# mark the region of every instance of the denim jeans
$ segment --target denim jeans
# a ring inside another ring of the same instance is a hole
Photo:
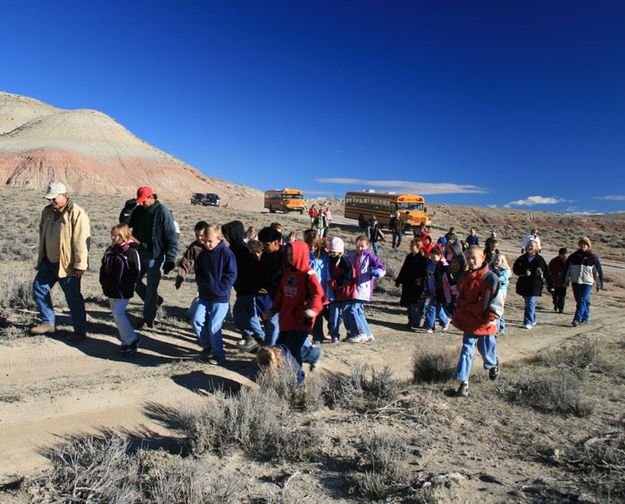
[[[525,299],[525,304],[523,324],[526,325],[536,325],[536,317],[535,313],[537,301],[537,296],[527,296],[523,299]]]
[[[117,328],[122,345],[132,345],[139,339],[127,316],[126,309],[130,299],[123,299],[109,298],[109,302],[114,320]]]
[[[329,320],[329,305],[324,305],[322,312],[316,317],[314,325],[312,329],[313,340],[319,342],[325,341],[324,340],[325,333],[324,328],[324,321]]]
[[[456,380],[463,382],[468,381],[470,376],[473,360],[476,344],[482,357],[484,365],[484,369],[489,370],[497,365],[496,344],[496,338],[494,335],[482,336],[477,336],[467,333],[463,334],[463,344],[455,375]]]
[[[221,360],[225,358],[225,354],[223,348],[222,332],[221,331],[228,309],[229,304],[226,302],[210,302],[199,299],[193,316],[192,323],[199,338],[199,344],[205,349],[209,348],[216,360]]]
[[[370,335],[372,334],[365,316],[363,301],[356,301],[350,302],[349,307],[346,307],[347,317],[348,337],[354,337],[360,335]]]
[[[503,315],[498,319],[497,324],[497,333],[500,334],[504,334],[505,332],[506,323]]]
[[[399,248],[400,245],[403,237],[403,235],[401,232],[393,231],[392,234],[392,248]]]
[[[306,339],[301,349],[302,362],[314,365],[317,364],[321,357],[321,349],[312,345],[311,339]]]
[[[238,330],[247,338],[253,337],[258,340],[263,341],[265,334],[256,310],[255,295],[245,295],[241,296],[237,295],[232,312],[234,323]]]
[[[576,303],[576,308],[574,318],[577,321],[583,323],[589,321],[590,313],[590,295],[592,291],[592,285],[573,283],[572,286],[574,296]]]
[[[143,317],[146,321],[151,322],[155,319],[158,306],[158,288],[161,277],[161,269],[165,259],[162,255],[155,259],[151,258],[141,250],[139,254],[141,262],[141,272],[135,289],[140,298],[144,301]],[[142,283],[145,277],[146,283]]]
[[[286,346],[299,364],[301,366],[303,362],[302,353],[302,348],[308,337],[308,332],[302,331],[280,331],[279,336],[277,340],[277,344],[282,344]]]
[[[277,313],[268,319],[263,321],[264,333],[264,341],[265,345],[270,346],[275,346],[278,340],[280,332],[279,321],[279,313]]]
[[[347,301],[335,301],[329,305],[329,333],[333,340],[337,340],[340,339],[340,326],[344,319],[347,326],[347,319],[345,319],[346,313],[347,308],[351,302]]]
[[[55,324],[55,314],[50,294],[52,288],[58,282],[64,293],[70,312],[73,326],[76,333],[86,333],[87,327],[85,305],[84,299],[81,293],[81,278],[72,277],[59,278],[59,263],[52,263],[44,259],[40,265],[33,283],[33,296],[40,314],[41,322],[47,324]]]
[[[425,325],[427,329],[434,329],[436,324],[436,318],[438,317],[442,326],[445,327],[449,324],[449,319],[447,315],[441,302],[437,302],[435,298],[431,297],[428,302],[425,318]]]
[[[377,257],[379,254],[379,248],[377,242],[371,242],[371,246],[374,253]]]

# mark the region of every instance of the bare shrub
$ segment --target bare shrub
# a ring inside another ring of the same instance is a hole
[[[581,393],[581,383],[579,379],[569,374],[564,374],[551,377],[541,377],[529,379],[520,379],[499,390],[511,402],[526,405],[543,412],[582,417],[589,416],[593,411],[593,404]]]
[[[14,275],[3,279],[0,283],[0,309],[4,312],[9,312],[16,309],[33,309],[35,306],[32,290],[32,279],[16,278]]]
[[[22,337],[26,334],[24,330],[19,328],[12,325],[8,325],[8,326],[0,328],[0,340],[14,340]]]
[[[161,452],[139,452],[138,457],[141,462],[143,501],[155,504],[203,504],[207,502],[234,503],[242,502],[244,498],[241,477],[238,473],[231,471],[226,473],[219,471],[215,464],[204,460],[191,457],[183,458],[178,455],[171,455]]]
[[[241,448],[249,456],[261,458],[276,458],[286,460],[302,460],[310,458],[321,436],[315,426],[299,427],[295,426],[293,415],[288,415],[290,405],[271,388],[260,387],[252,389],[244,388],[236,395],[228,396],[222,392],[215,393],[215,399],[198,407],[181,411],[180,416],[180,425],[194,454],[200,454],[210,451],[223,455],[236,448]]]
[[[375,409],[384,406],[396,398],[400,392],[400,385],[389,367],[385,367],[381,372],[366,364],[358,364],[352,367],[351,375],[339,375],[330,380],[325,393],[326,403],[331,407],[341,407],[359,410]]]
[[[529,359],[528,362],[548,365],[563,365],[572,368],[579,368],[584,369],[599,361],[601,350],[601,345],[598,341],[586,339],[580,343],[565,349],[559,349],[551,351],[543,352]]]
[[[326,379],[322,376],[315,374],[307,378],[305,382],[299,387],[297,383],[297,378],[294,372],[287,366],[282,366],[272,372],[260,372],[256,381],[259,387],[269,389],[273,391],[281,398],[288,402],[292,409],[304,411],[315,411],[324,406],[324,397],[325,391],[328,385]]]
[[[425,347],[417,349],[413,356],[412,363],[413,383],[418,383],[425,382],[429,383],[438,382],[444,382],[453,378],[456,366],[457,356],[456,352],[450,349],[440,349],[432,347]]]
[[[43,478],[32,481],[37,502],[78,502],[123,504],[138,501],[138,466],[135,459],[128,454],[128,441],[114,435],[107,435],[100,437],[75,438],[53,449],[48,456],[53,466]]]
[[[363,440],[360,445],[360,454],[364,467],[364,472],[356,477],[356,488],[362,496],[373,499],[384,499],[397,492],[405,489],[410,481],[410,474],[407,463],[407,456],[406,443],[399,437],[387,434],[380,434],[374,433]]]

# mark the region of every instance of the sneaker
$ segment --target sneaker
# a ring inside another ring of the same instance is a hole
[[[242,346],[248,344],[248,343],[251,338],[249,337],[244,337],[235,344],[238,346]]]
[[[87,337],[85,332],[75,332],[66,336],[66,340],[71,343],[76,344],[86,339],[86,337]]]
[[[589,320],[585,320],[580,323],[586,325],[590,324],[589,323]]]
[[[55,333],[55,324],[51,323],[42,323],[35,326],[31,327],[29,331],[31,335],[36,335],[51,334]]]
[[[459,386],[456,392],[456,396],[461,397],[468,397],[469,393],[469,387],[468,382],[462,382]]]
[[[448,322],[444,327],[443,325],[442,331],[447,331],[449,329],[450,323]]]
[[[368,341],[369,335],[363,334],[359,334],[359,335],[352,337],[348,338],[347,341],[351,343],[363,343],[367,341]]]
[[[559,311],[560,314],[563,314],[564,312],[563,308],[562,310],[561,308]]]
[[[366,340],[363,342],[367,343],[371,343],[375,341],[375,337],[371,334],[369,335],[368,335]]]
[[[524,327],[526,330],[530,330],[532,329],[534,325],[532,324],[525,324]]]
[[[332,336],[329,334],[324,334],[323,337],[323,341],[329,342],[333,340]]]
[[[134,344],[123,346],[119,353],[125,357],[129,357],[135,355],[137,352],[137,343],[134,343]]]
[[[202,361],[209,361],[213,356],[212,352],[211,352],[210,348],[204,348],[199,352],[198,359]]]
[[[580,323],[579,321],[575,320],[574,319],[571,323],[571,324],[573,327],[577,327]]]
[[[208,361],[209,364],[217,366],[222,365],[226,361],[225,357],[221,358],[219,358],[211,357]]]
[[[489,369],[489,378],[491,381],[495,381],[498,379],[500,372],[499,361],[497,360],[495,367]]]
[[[430,334],[434,333],[434,329],[430,328],[429,327],[426,331],[426,333]]]
[[[309,368],[310,372],[315,372],[317,370],[318,366],[318,362],[313,362],[315,363],[310,363]]]
[[[245,344],[241,345],[239,345],[239,351],[245,353],[249,352],[253,352],[259,348],[261,346],[259,342],[254,338],[248,338],[248,339]]]
[[[333,344],[337,344],[340,343],[340,339],[339,337],[335,337],[331,339]]]

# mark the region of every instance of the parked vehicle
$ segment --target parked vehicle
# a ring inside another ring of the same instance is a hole
[[[304,210],[303,199],[303,194],[301,190],[297,189],[274,189],[266,191],[264,197],[264,208],[268,209],[270,213],[274,213],[279,210],[285,213],[293,211],[303,214]]]
[[[191,204],[195,205],[212,206],[220,206],[220,199],[218,195],[213,193],[194,193],[191,199]]]
[[[369,189],[369,191],[353,192],[346,193],[345,198],[345,218],[358,219],[359,215],[363,215],[367,218],[373,215],[384,225],[398,210],[401,213],[407,226],[417,226],[421,224],[431,226],[431,220],[427,214],[427,210],[424,199],[421,195],[405,194],[400,194],[389,192],[377,192]]]

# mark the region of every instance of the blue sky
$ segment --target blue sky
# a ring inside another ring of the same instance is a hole
[[[621,1],[376,1],[131,1],[4,1],[0,27],[2,90],[33,97],[62,108],[95,108],[112,116],[137,135],[212,176],[260,188],[286,186],[303,188],[311,196],[364,188],[421,192],[430,202],[580,212],[611,212],[625,209],[625,3]]]

